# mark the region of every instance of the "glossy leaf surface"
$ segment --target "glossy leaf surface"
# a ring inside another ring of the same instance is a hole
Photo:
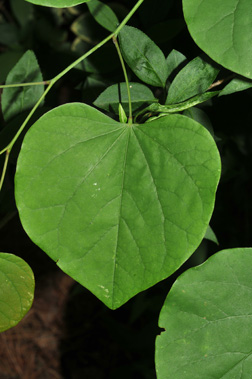
[[[32,108],[36,103],[42,95],[44,91],[44,85],[37,85],[33,86],[20,87],[8,88],[4,88],[3,91],[1,100],[2,102],[2,110],[5,120],[8,120],[23,112]],[[43,81],[42,75],[35,55],[32,51],[28,50],[22,57],[10,72],[7,77],[6,84],[12,84],[34,82],[39,82]]]
[[[120,45],[124,59],[138,78],[148,84],[159,87],[164,87],[165,85],[168,74],[167,64],[163,53],[157,45],[144,33],[138,29],[125,25],[119,34]]]
[[[252,50],[250,42],[252,38],[252,17],[251,19],[252,4],[250,0],[225,0],[221,1],[217,0],[183,0],[183,7],[185,19],[192,37],[199,47],[218,63],[231,70],[252,79],[252,68],[251,64],[252,58]]]
[[[34,278],[33,273],[29,265],[23,260],[15,255],[4,253],[0,253],[0,333],[16,325],[26,314],[32,305],[34,293]]]
[[[43,6],[59,8],[62,8],[75,6],[79,4],[86,3],[91,0],[25,0],[27,1],[34,4]]]
[[[18,161],[15,181],[16,200],[22,224],[31,239],[56,261],[60,268],[90,290],[110,308],[117,308],[136,294],[170,275],[192,254],[203,238],[213,209],[216,189],[220,174],[220,159],[215,143],[203,126],[184,116],[174,115],[142,125],[129,125],[116,122],[98,111],[84,104],[72,103],[56,108],[40,118],[26,134]]]
[[[166,329],[156,339],[156,357],[157,379],[175,378],[177,379],[250,378],[252,370],[252,336],[250,332],[252,325],[252,279],[251,275],[252,255],[252,249],[236,249],[224,250],[214,255],[201,265],[188,270],[177,279],[166,299],[159,318],[159,326]]]

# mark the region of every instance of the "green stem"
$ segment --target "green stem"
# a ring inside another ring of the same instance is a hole
[[[6,155],[3,169],[0,181],[0,190],[1,190],[6,172],[8,162],[10,153],[13,146],[25,127],[32,116],[42,101],[55,83],[73,68],[93,53],[105,44],[110,40],[117,36],[121,30],[133,15],[141,4],[145,1],[143,0],[138,0],[135,6],[131,10],[121,23],[116,29],[114,33],[112,33],[86,53],[76,60],[51,80],[46,83],[50,83],[43,94],[33,108],[10,143],[1,151],[0,150],[0,155],[6,152]],[[32,85],[36,85],[39,83],[23,83],[20,85],[9,85],[13,87],[20,86]],[[1,88],[7,87],[6,85],[3,87],[2,85]],[[41,84],[45,84],[43,81]]]
[[[0,182],[0,191],[1,191],[3,184],[5,176],[7,169],[9,158],[10,151],[8,149],[6,152],[4,164],[1,177]]]
[[[125,80],[127,89],[128,100],[129,106],[129,114],[128,123],[131,124],[132,124],[132,105],[131,100],[130,87],[128,78],[126,69],[122,55],[120,49],[118,42],[116,37],[114,35],[113,40],[113,41],[117,50],[117,51],[121,64],[124,75]]]
[[[50,84],[51,81],[49,79],[48,81],[34,82],[26,83],[10,84],[0,85],[0,89],[7,88],[23,87],[28,86],[45,85]]]

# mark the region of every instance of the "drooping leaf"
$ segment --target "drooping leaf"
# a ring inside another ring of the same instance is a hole
[[[34,295],[34,278],[33,273],[29,265],[22,259],[14,255],[5,253],[0,253],[0,333],[16,325],[23,318],[30,308],[32,304]]]
[[[112,32],[117,28],[119,22],[116,15],[115,14],[111,8],[107,5],[97,0],[93,0],[87,4],[88,7],[90,12],[97,22],[106,29]]]
[[[84,3],[86,3],[91,0],[25,0],[27,1],[34,4],[43,6],[59,8],[62,8],[75,6]]]
[[[124,59],[138,78],[148,84],[159,87],[165,87],[167,76],[167,67],[165,58],[163,53],[157,45],[144,33],[138,29],[130,26],[124,26],[124,27],[119,34],[120,45]]]
[[[225,67],[244,76],[252,79],[252,68],[251,64],[252,58],[252,49],[247,47],[252,38],[252,22],[251,15],[252,5],[250,0],[225,0],[221,1],[217,0],[183,0],[183,9],[185,19],[192,37],[198,46],[214,60]]]
[[[181,102],[194,96],[204,93],[209,87],[217,76],[219,69],[215,66],[200,57],[197,57],[190,62],[177,74],[175,78],[170,85],[166,102],[167,104],[171,104]]]
[[[221,91],[219,95],[219,96],[228,95],[236,92],[243,91],[252,87],[252,80],[250,80],[246,78],[240,77],[239,77],[232,79]]]
[[[32,108],[42,95],[44,91],[44,85],[36,85],[34,86],[19,87],[9,88],[4,88],[2,95],[2,110],[5,120],[8,120],[28,109]],[[12,84],[34,82],[39,82],[43,81],[42,75],[36,58],[32,51],[28,50],[22,57],[10,72],[7,77],[6,84]]]
[[[118,115],[118,107],[120,102],[127,114],[129,110],[128,103],[128,99],[127,88],[125,83],[120,83],[108,87],[106,90],[101,93],[95,101],[94,104],[96,106],[107,111],[111,110]],[[148,87],[142,84],[138,83],[130,83],[130,87],[132,108],[133,112],[135,110],[145,103],[150,103],[157,101],[152,92]]]
[[[252,337],[250,331],[252,327],[252,278],[251,274],[252,256],[252,248],[224,250],[214,255],[201,265],[190,269],[177,279],[168,295],[161,312],[159,320],[159,326],[166,329],[156,339],[156,359],[157,379],[163,379],[174,378],[178,379],[247,378],[251,377],[252,367],[251,353],[252,347]]]
[[[174,49],[173,49],[168,56],[166,60],[168,69],[168,78],[170,81],[170,76],[179,69],[181,65],[185,63],[187,59],[183,54],[178,51]]]
[[[109,307],[115,309],[136,294],[170,275],[189,257],[203,239],[213,209],[216,188],[220,174],[220,159],[215,143],[204,127],[185,116],[173,115],[144,125],[118,123],[91,107],[84,104],[73,103],[61,106],[42,116],[26,134],[18,161],[15,182],[15,196],[22,224],[31,239],[43,249],[57,263],[60,268],[90,290]]]

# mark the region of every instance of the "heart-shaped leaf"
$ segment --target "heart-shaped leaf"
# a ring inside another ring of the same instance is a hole
[[[14,326],[23,318],[30,308],[32,304],[34,295],[34,278],[33,273],[29,265],[23,260],[15,255],[4,253],[0,253],[0,333]]]
[[[252,78],[252,49],[248,48],[252,37],[252,21],[251,17],[252,5],[251,0],[245,0],[241,1],[237,0],[183,0],[183,4],[184,16],[190,32],[194,40],[202,50],[208,54],[215,61],[227,68],[249,78]]]
[[[27,1],[34,4],[43,6],[59,8],[70,7],[74,6],[79,4],[86,3],[91,0],[25,0]]]
[[[110,308],[117,308],[136,294],[170,275],[192,254],[203,238],[213,209],[216,189],[220,174],[220,158],[215,144],[209,133],[198,123],[184,116],[173,115],[142,125],[130,125],[116,122],[95,109],[83,104],[73,103],[58,107],[41,117],[26,134],[18,161],[15,182],[16,200],[22,224],[31,239],[56,261],[60,268],[90,290]]]
[[[156,346],[156,357],[157,379],[163,379],[174,378],[179,379],[250,378],[252,370],[252,336],[250,332],[252,327],[252,278],[251,274],[252,258],[252,249],[230,249],[217,253],[200,266],[190,269],[177,279],[166,299],[159,318],[159,325],[166,330],[157,337]]]

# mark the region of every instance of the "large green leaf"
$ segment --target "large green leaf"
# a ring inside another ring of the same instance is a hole
[[[165,57],[163,53],[157,45],[144,33],[138,29],[130,26],[124,26],[124,27],[119,34],[120,45],[124,59],[138,78],[148,84],[159,87],[165,87],[166,82],[168,75],[168,70]]]
[[[34,85],[32,86],[19,87],[9,88],[4,88],[2,95],[2,110],[5,120],[8,120],[28,109],[32,108],[40,98],[44,91],[44,85]],[[40,82],[43,80],[41,72],[35,55],[32,51],[28,50],[22,57],[10,72],[7,77],[6,84],[28,83],[33,82]]]
[[[249,78],[252,78],[252,51],[251,47],[252,33],[252,17],[251,19],[252,5],[251,0],[197,0],[183,0],[183,7],[185,19],[192,37],[202,50],[206,52],[210,57],[220,64],[229,69]]]
[[[41,117],[26,134],[18,161],[15,182],[15,194],[22,224],[31,239],[56,261],[60,268],[90,290],[108,306],[114,309],[121,305],[134,295],[170,275],[192,254],[203,238],[213,209],[216,189],[220,174],[220,159],[215,143],[204,127],[185,116],[173,115],[142,125],[129,125],[116,122],[95,109],[84,104],[73,103],[58,107]]]
[[[59,8],[70,7],[74,6],[79,4],[86,3],[91,0],[25,0],[27,1],[34,4],[43,6]]]
[[[32,305],[34,293],[34,278],[33,273],[29,265],[23,260],[15,255],[4,253],[0,253],[0,333],[16,325],[26,314]]]
[[[176,378],[177,379],[250,378],[252,370],[252,336],[251,332],[252,324],[252,278],[251,274],[252,258],[252,249],[233,249],[221,251],[213,256],[200,266],[190,269],[177,279],[166,299],[160,315],[159,325],[166,330],[157,337],[156,346],[156,363],[158,379]]]

